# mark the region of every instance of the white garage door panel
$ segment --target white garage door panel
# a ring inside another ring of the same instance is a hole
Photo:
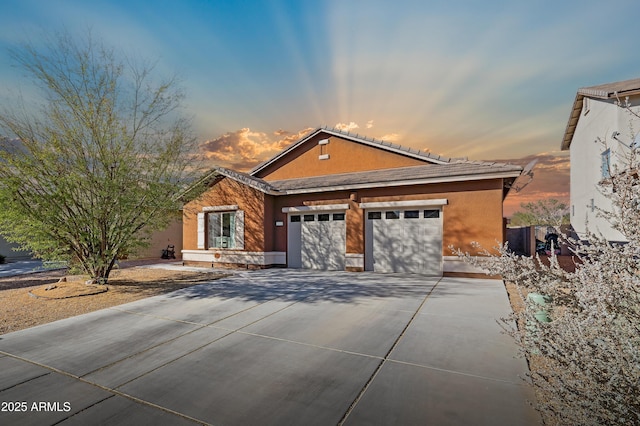
[[[325,270],[344,270],[346,262],[346,227],[343,212],[337,213],[315,213],[289,214],[288,219],[287,263],[289,268],[299,268]],[[314,219],[305,221],[304,218],[310,216]],[[321,217],[326,220],[319,220]]]
[[[402,249],[402,238],[391,238],[390,236],[402,235],[402,227],[400,223],[392,222],[387,222],[383,220],[374,220],[373,222],[373,270],[377,272],[384,272],[382,273],[394,272],[394,266],[398,261],[398,254]]]
[[[416,273],[432,275],[442,275],[442,233],[441,218],[425,218],[421,209],[419,218],[405,218],[403,211],[399,219],[387,219],[383,210],[381,219],[369,219],[367,214],[365,230],[365,269],[386,273],[393,272]]]
[[[411,272],[422,271],[424,267],[424,247],[427,235],[425,231],[425,227],[421,220],[405,220],[403,224],[402,234],[402,247],[397,253],[396,265],[395,270],[398,272]]]
[[[287,264],[289,268],[302,268],[301,247],[301,222],[292,222],[291,217],[288,217],[288,230],[287,253]]]
[[[346,238],[344,221],[315,221],[302,223],[301,247],[302,267],[308,269],[331,270],[344,270],[345,266],[345,256]]]

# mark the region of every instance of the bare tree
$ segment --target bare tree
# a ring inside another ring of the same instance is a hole
[[[499,257],[485,250],[486,258],[472,258],[467,254],[456,251],[471,262],[515,285],[514,305],[523,305],[524,309],[503,320],[505,328],[519,345],[530,366],[532,382],[537,391],[537,404],[546,424],[615,425],[640,424],[640,185],[638,181],[639,154],[632,148],[622,165],[613,169],[610,178],[600,184],[600,189],[612,202],[611,211],[600,211],[629,241],[625,244],[613,244],[596,234],[588,233],[585,241],[572,241],[577,262],[575,272],[564,271],[553,254],[549,265],[536,257],[517,256],[501,246]]]
[[[106,281],[117,259],[134,251],[144,243],[148,233],[165,226],[178,208],[180,192],[196,171],[192,166],[195,141],[188,121],[180,115],[183,96],[175,78],[160,80],[153,78],[154,66],[136,64],[95,39],[88,31],[83,38],[75,39],[68,33],[57,34],[43,44],[28,43],[11,52],[14,61],[40,90],[42,97],[38,104],[26,105],[24,99],[0,111],[0,125],[8,137],[0,141],[0,233],[44,259],[62,259],[74,261],[96,281]]]

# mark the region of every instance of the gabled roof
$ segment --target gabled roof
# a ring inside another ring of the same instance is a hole
[[[580,88],[577,92],[566,128],[561,145],[561,150],[568,150],[571,144],[572,139],[583,108],[583,101],[584,97],[600,99],[604,100],[618,98],[622,100],[625,97],[640,94],[640,78],[604,84],[593,86]]]
[[[420,166],[413,166],[389,169],[328,175],[322,176],[271,181],[268,183],[283,193],[290,194],[359,189],[377,187],[388,187],[448,182],[454,182],[498,178],[516,178],[521,174],[522,170],[521,166],[499,163],[462,161],[433,167],[428,165]]]
[[[455,182],[499,178],[505,178],[512,182],[522,173],[522,167],[509,164],[461,160],[436,167],[428,165],[329,175],[313,177],[290,179],[266,182],[262,179],[243,173],[220,167],[215,168],[203,179],[209,179],[224,176],[270,195],[284,195],[304,193],[312,193],[369,188],[413,185],[448,182]]]
[[[325,126],[314,130],[270,159],[260,164],[248,173],[253,176],[257,174],[307,141],[320,133],[326,134],[330,136],[335,136],[362,144],[374,147],[413,158],[436,164],[446,164],[460,159],[441,156],[384,141],[343,131],[335,128],[328,128]]]
[[[211,171],[204,176],[202,180],[209,181],[220,176],[227,177],[233,180],[265,193],[273,195],[280,195],[279,190],[267,182],[262,179],[251,176],[247,174],[222,167],[214,167]]]

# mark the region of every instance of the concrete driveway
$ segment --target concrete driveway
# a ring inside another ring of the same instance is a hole
[[[533,394],[520,378],[528,369],[510,338],[504,335],[495,320],[511,310],[501,281],[356,273],[269,270],[245,272],[214,282],[29,329],[0,336],[0,424],[42,425],[129,424],[300,425],[426,425],[525,425],[538,423],[538,416],[527,402]]]
[[[9,261],[3,264],[0,264],[0,278],[26,274],[43,271],[45,269],[41,260],[20,260],[18,261]]]

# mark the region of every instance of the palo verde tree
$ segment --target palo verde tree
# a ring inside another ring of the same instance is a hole
[[[556,199],[546,199],[536,201],[538,202],[521,203],[521,210],[516,212],[512,215],[510,223],[515,226],[523,226],[540,225],[558,227],[561,225],[570,223],[569,212],[568,206]]]
[[[38,45],[30,43],[11,51],[12,58],[36,86],[42,96],[36,105],[29,104],[22,98],[14,105],[0,109],[0,124],[7,137],[0,141],[0,233],[43,259],[62,259],[74,262],[95,280],[105,282],[118,258],[131,253],[144,244],[149,232],[166,226],[171,216],[177,211],[180,192],[195,171],[192,167],[195,139],[191,133],[189,122],[181,116],[183,95],[174,78],[164,80],[153,78],[153,65],[139,65],[93,38],[90,33],[77,40],[67,33],[59,34]]]

